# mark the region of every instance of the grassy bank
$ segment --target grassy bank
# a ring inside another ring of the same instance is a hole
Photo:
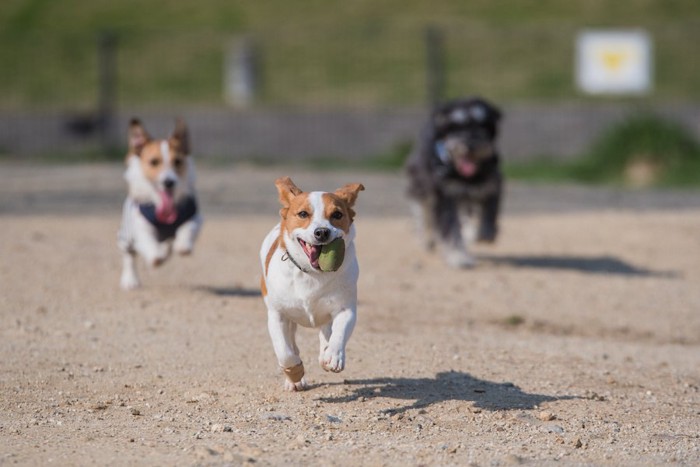
[[[425,98],[425,59],[423,39],[427,24],[442,30],[446,47],[447,95],[481,93],[499,101],[523,99],[569,99],[579,97],[573,85],[573,48],[576,31],[592,27],[645,27],[653,34],[656,66],[655,98],[700,98],[700,65],[690,44],[700,42],[700,3],[694,0],[560,1],[524,2],[517,0],[494,2],[488,0],[424,2],[417,0],[331,2],[247,1],[209,0],[193,3],[162,0],[147,2],[128,0],[116,2],[80,0],[3,0],[0,7],[0,107],[47,106],[91,108],[97,100],[97,38],[102,31],[113,31],[119,39],[117,95],[122,105],[149,103],[163,105],[192,104],[222,105],[222,59],[233,38],[248,34],[258,47],[262,84],[259,101],[264,105],[323,106],[382,106],[420,104]]]

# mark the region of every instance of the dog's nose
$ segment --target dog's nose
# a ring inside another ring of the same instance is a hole
[[[171,189],[175,187],[176,181],[172,179],[166,179],[163,183],[164,187],[167,189]]]
[[[323,242],[327,241],[330,235],[330,229],[326,228],[318,228],[314,230],[314,236],[316,240],[320,242]]]

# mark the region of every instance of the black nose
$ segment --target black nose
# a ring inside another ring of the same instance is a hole
[[[175,185],[176,184],[175,180],[171,179],[166,179],[163,183],[163,184],[166,189],[172,189]]]
[[[327,241],[330,235],[330,229],[326,228],[316,228],[314,232],[314,236],[316,240],[320,242],[324,242]]]

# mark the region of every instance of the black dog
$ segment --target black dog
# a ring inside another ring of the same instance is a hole
[[[467,240],[474,236],[462,232],[468,225],[467,219],[475,215],[479,216],[479,227],[475,236],[477,241],[494,242],[498,232],[498,219],[503,188],[503,177],[500,169],[499,156],[495,145],[501,113],[495,106],[481,98],[468,98],[449,101],[434,110],[420,141],[407,161],[406,167],[410,183],[408,193],[413,202],[420,229],[423,231],[426,248],[433,250],[436,234],[444,250],[446,260],[451,266],[460,267],[472,266],[474,262],[467,249]]]

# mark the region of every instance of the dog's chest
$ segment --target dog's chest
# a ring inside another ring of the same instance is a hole
[[[305,273],[293,271],[291,273],[272,267],[268,276],[268,294],[265,300],[276,309],[298,324],[307,327],[318,327],[330,321],[335,314],[350,305],[350,294],[342,276],[331,276],[319,279],[317,275],[311,276]]]

